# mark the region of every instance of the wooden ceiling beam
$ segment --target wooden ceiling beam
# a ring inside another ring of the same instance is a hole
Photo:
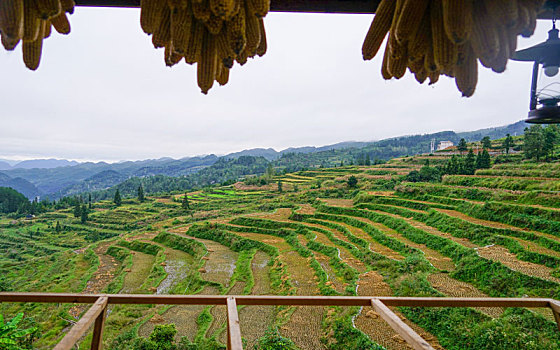
[[[380,0],[271,0],[271,11],[278,12],[300,12],[323,13],[341,13],[370,14],[374,13]],[[75,0],[77,6],[102,7],[139,7],[141,0]]]
[[[380,0],[271,0],[271,11],[276,12],[297,12],[320,13],[374,14]],[[96,7],[140,7],[140,0],[75,0],[77,6]],[[556,18],[560,17],[560,0],[548,0],[546,6],[549,9],[544,11],[539,14],[539,19],[552,19],[552,8],[556,7]]]

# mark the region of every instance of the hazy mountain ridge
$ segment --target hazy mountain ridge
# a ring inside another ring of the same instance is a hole
[[[25,179],[20,177],[12,178],[4,173],[0,173],[0,187],[10,187],[26,196],[27,198],[32,199],[39,196],[40,197],[42,193],[35,185]]]
[[[33,168],[17,167],[19,163],[10,169],[2,172],[11,178],[7,183],[21,177],[26,183],[19,181],[16,189],[30,198],[40,195],[47,195],[52,199],[87,192],[108,189],[130,178],[140,178],[159,175],[167,177],[179,177],[188,176],[213,165],[221,158],[217,156],[213,154],[205,156],[189,157],[180,159],[166,158],[118,162],[120,163],[90,162],[47,168]],[[231,153],[222,157],[226,159],[238,159],[243,156],[262,157],[268,161],[272,161],[274,166],[289,171],[295,171],[302,168],[337,165],[342,162],[348,164],[368,155],[372,161],[376,159],[385,160],[402,156],[429,152],[432,139],[438,142],[448,140],[457,143],[462,137],[469,141],[477,141],[486,135],[494,139],[503,137],[508,133],[513,135],[521,133],[527,124],[522,121],[510,125],[467,132],[444,131],[430,134],[404,136],[369,142],[350,141],[317,147],[313,146],[295,147],[277,151],[272,148],[257,148]],[[39,165],[70,164],[72,161],[60,160],[32,160],[26,161],[26,166]],[[217,176],[216,181],[220,182],[229,179],[229,176]],[[200,183],[209,183],[207,178]],[[199,183],[193,180],[189,184]]]
[[[52,159],[35,159],[20,161],[14,161],[0,160],[0,170],[23,169],[50,169],[59,167],[63,167],[72,166],[80,164],[79,162],[75,161],[71,161],[64,159]]]

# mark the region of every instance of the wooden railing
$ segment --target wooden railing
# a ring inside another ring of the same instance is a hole
[[[560,331],[560,302],[554,299],[538,298],[449,298],[415,297],[335,296],[265,296],[247,295],[239,296],[221,295],[217,296],[199,295],[137,295],[115,294],[17,293],[0,293],[0,302],[78,303],[86,303],[93,304],[90,308],[55,347],[54,350],[70,350],[88,331],[90,327],[94,325],[91,349],[99,350],[102,346],[102,336],[107,307],[110,304],[156,304],[179,305],[227,305],[227,335],[228,349],[235,350],[243,350],[237,309],[237,305],[259,305],[324,306],[372,306],[377,313],[409,344],[416,350],[434,349],[395,314],[389,307],[513,307],[551,308]]]

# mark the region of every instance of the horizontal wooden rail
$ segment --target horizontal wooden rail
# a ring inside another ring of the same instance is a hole
[[[396,315],[389,307],[516,307],[551,308],[560,331],[560,302],[556,300],[547,298],[464,298],[432,297],[387,297],[365,296],[281,296],[241,295],[237,296],[227,295],[156,295],[102,294],[40,293],[24,293],[2,292],[0,296],[0,302],[80,303],[89,303],[93,305],[72,328],[55,348],[55,350],[69,350],[79,341],[91,326],[95,323],[91,346],[91,350],[100,350],[105,316],[108,304],[156,304],[179,305],[226,305],[228,333],[228,350],[243,350],[237,309],[237,305],[270,305],[313,306],[372,306],[379,315],[413,348],[417,350],[433,350],[430,344],[422,338]]]
[[[308,296],[238,295],[234,297],[238,305],[273,305],[316,306],[370,306],[372,297],[377,298],[388,306],[431,307],[549,307],[551,302],[559,303],[553,299],[545,298],[463,298],[441,297],[388,297],[365,296]],[[224,295],[162,295],[140,294],[81,294],[59,293],[23,293],[1,292],[0,297],[0,302],[32,302],[55,303],[93,303],[100,297],[108,297],[108,304],[162,304],[177,305],[181,304],[202,305],[226,305],[228,296]]]

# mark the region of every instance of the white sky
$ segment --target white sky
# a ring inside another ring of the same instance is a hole
[[[266,55],[249,61],[245,66],[235,66],[225,87],[215,85],[208,95],[201,94],[196,84],[196,67],[182,63],[170,69],[164,66],[162,49],[154,50],[150,38],[141,31],[138,9],[100,9],[78,8],[71,17],[72,33],[66,37],[55,33],[44,42],[43,57],[37,72],[26,70],[21,57],[21,45],[13,52],[0,51],[0,158],[19,159],[48,157],[85,160],[133,160],[168,156],[176,158],[211,153],[221,154],[257,147],[281,149],[309,145],[322,145],[351,140],[367,141],[402,135],[450,130],[463,131],[508,124],[526,118],[532,64],[510,62],[506,73],[498,75],[481,66],[477,91],[472,99],[462,98],[451,79],[442,77],[435,86],[419,85],[409,73],[402,79],[386,82],[380,76],[381,54],[369,63],[361,59],[361,45],[373,15],[269,14],[265,20],[269,48]],[[546,39],[549,22],[542,22],[533,38],[519,41],[518,48],[524,48]]]

